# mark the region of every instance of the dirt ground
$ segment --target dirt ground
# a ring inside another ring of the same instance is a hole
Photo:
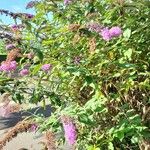
[[[6,146],[2,149],[0,149],[1,150],[43,150],[44,145],[43,147],[42,141],[44,141],[43,135],[38,133],[32,132],[23,132],[25,133],[20,133],[14,138],[9,142],[7,142]],[[5,117],[0,117],[0,142],[4,137],[6,133],[20,121],[24,118],[30,115],[35,112],[37,113],[35,114],[42,114],[46,117],[50,116],[51,112],[51,110],[50,106],[47,106],[45,111],[42,107],[35,107],[26,111],[21,111],[14,113],[11,114],[10,117],[4,118]]]
[[[24,149],[31,150],[42,150],[44,147],[42,143],[43,139],[43,137],[41,136],[37,138],[35,138],[35,134],[32,132],[28,132],[24,133],[21,133],[17,135],[18,136],[14,138],[9,142],[8,142],[4,148],[1,150],[24,150],[22,149],[26,150]],[[0,136],[2,137],[4,136],[4,132],[3,131],[5,130],[1,130],[0,132]]]

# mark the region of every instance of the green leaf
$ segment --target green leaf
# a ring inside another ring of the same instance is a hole
[[[139,139],[138,137],[134,137],[134,136],[131,138],[131,142],[135,144],[138,143]]]
[[[92,146],[88,146],[87,149],[88,150],[99,150],[101,149],[97,147],[90,145]]]
[[[38,64],[40,65],[36,65],[33,70],[32,73],[32,75],[35,75],[41,68],[42,64]]]
[[[36,51],[37,55],[41,61],[42,61],[44,57],[42,51],[40,50],[38,50]]]
[[[87,85],[91,84],[93,82],[93,78],[90,76],[86,76],[85,79],[87,83]]]
[[[3,77],[0,77],[0,82],[4,82],[13,81],[14,79],[7,78]]]
[[[114,136],[115,137],[117,137],[121,142],[124,138],[124,132],[123,131],[119,131],[115,133]]]
[[[88,116],[90,115],[86,113],[82,113],[84,114],[80,114],[79,117],[79,121],[85,124],[90,125],[94,125],[95,123],[93,120],[92,116]]]
[[[127,68],[133,68],[137,66],[135,64],[125,63],[120,64],[122,63],[116,65],[120,66],[118,67]]]
[[[131,29],[127,28],[124,32],[123,35],[126,40],[128,40],[130,38],[131,34]]]
[[[108,145],[108,150],[114,150],[114,147],[112,142],[109,142]]]
[[[124,52],[124,56],[128,58],[130,61],[131,59],[132,53],[132,49],[130,47],[128,50]]]

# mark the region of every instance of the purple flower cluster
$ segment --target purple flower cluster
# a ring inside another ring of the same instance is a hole
[[[113,37],[117,37],[121,35],[122,33],[122,31],[120,27],[116,26],[114,27],[112,27],[109,31],[111,36]]]
[[[0,71],[9,72],[16,70],[17,66],[17,65],[16,61],[12,61],[10,62],[6,62],[2,63],[0,67]]]
[[[13,18],[14,19],[21,18],[25,17],[25,19],[31,19],[35,16],[34,15],[25,13],[14,13],[7,10],[0,9],[0,14],[6,14],[4,15],[9,16]]]
[[[74,56],[74,62],[73,60],[74,64],[78,65],[79,63],[80,65],[81,57],[80,56],[76,56],[75,58]]]
[[[110,40],[114,37],[117,37],[121,35],[122,33],[122,31],[120,27],[116,26],[109,29],[108,27],[103,27],[97,23],[91,23],[87,25],[87,27],[89,30],[90,31],[95,32],[102,36],[102,37],[105,41],[109,41]]]
[[[103,28],[100,33],[100,34],[105,41],[108,41],[112,39],[110,38],[112,38],[108,28],[106,27],[107,28]]]
[[[20,71],[20,75],[23,76],[25,76],[29,74],[29,70],[28,69],[24,69]]]
[[[31,1],[27,4],[26,9],[29,9],[34,7],[38,2],[39,1],[34,0],[36,1]]]
[[[10,72],[16,70],[17,66],[17,65],[16,61],[13,61],[9,62],[3,62],[0,66],[0,71],[5,72]],[[51,70],[52,66],[51,64],[44,64],[41,68],[41,70],[47,73],[47,72]],[[22,76],[24,76],[29,75],[30,71],[28,69],[24,68],[25,69],[20,70],[19,74]]]
[[[106,28],[108,27],[102,29],[101,33],[100,34],[105,41],[109,41],[110,40],[114,37],[117,37],[121,35],[122,33],[122,31],[120,27],[116,26],[114,27],[113,27],[110,29]]]
[[[45,64],[41,67],[41,71],[42,70],[46,72],[49,72],[47,71],[51,70],[52,66],[51,64]]]
[[[11,26],[11,28],[13,31],[17,31],[25,26],[21,25],[23,24],[16,25],[18,24],[15,24]]]
[[[37,124],[32,124],[29,130],[29,131],[34,132],[36,131],[38,127]]]
[[[25,18],[30,19],[31,19],[35,16],[32,14],[24,14],[25,16]]]
[[[13,25],[12,24],[11,29],[15,31],[19,30],[19,26],[17,25]]]
[[[6,46],[6,50],[11,50],[17,47],[16,46],[15,44],[9,44],[7,45]]]
[[[69,117],[62,117],[62,121],[65,134],[65,138],[68,143],[68,144],[72,145],[75,144],[77,137],[76,127],[75,126],[72,121]]]
[[[64,4],[66,5],[70,4],[73,0],[64,0]]]
[[[89,31],[98,33],[101,32],[102,28],[102,26],[97,23],[89,23],[87,26],[87,27],[89,30]]]

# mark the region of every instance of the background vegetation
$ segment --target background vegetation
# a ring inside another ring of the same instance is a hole
[[[82,1],[71,0],[63,2],[58,0],[54,1],[46,0],[34,4],[36,15],[31,19],[19,16],[24,28],[18,32],[14,32],[15,36],[11,42],[16,43],[17,47],[20,48],[23,54],[32,52],[35,54],[33,60],[28,60],[18,62],[19,69],[23,68],[28,63],[30,63],[29,71],[33,81],[34,86],[31,86],[31,80],[27,77],[12,80],[14,81],[5,81],[6,79],[1,81],[1,92],[9,91],[12,95],[14,100],[23,103],[35,103],[42,101],[45,107],[45,100],[49,100],[53,109],[52,115],[47,119],[38,116],[37,121],[40,127],[40,131],[44,131],[49,130],[57,136],[56,146],[59,147],[64,144],[63,124],[61,120],[62,115],[72,118],[73,122],[76,127],[76,142],[72,145],[79,150],[97,150],[101,149],[118,150],[128,150],[126,149],[138,150],[150,145],[149,136],[150,124],[149,120],[150,86],[149,82],[150,70],[149,64],[150,58],[150,35],[149,31],[150,25],[150,2],[145,0],[138,0],[134,1],[130,0],[80,0]],[[102,36],[102,30],[106,27],[110,29],[117,26],[122,30],[121,35],[107,40]],[[49,73],[41,71],[42,64],[51,64],[52,68]]]

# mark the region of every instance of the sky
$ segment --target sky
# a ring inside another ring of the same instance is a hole
[[[25,8],[27,3],[31,1],[32,0],[0,0],[0,9],[4,9],[14,12],[22,12],[29,13],[33,13],[33,10],[30,9],[26,10]],[[13,23],[13,20],[9,17],[4,16],[6,15],[1,15],[0,13],[0,21],[1,19],[4,23],[9,24]]]

